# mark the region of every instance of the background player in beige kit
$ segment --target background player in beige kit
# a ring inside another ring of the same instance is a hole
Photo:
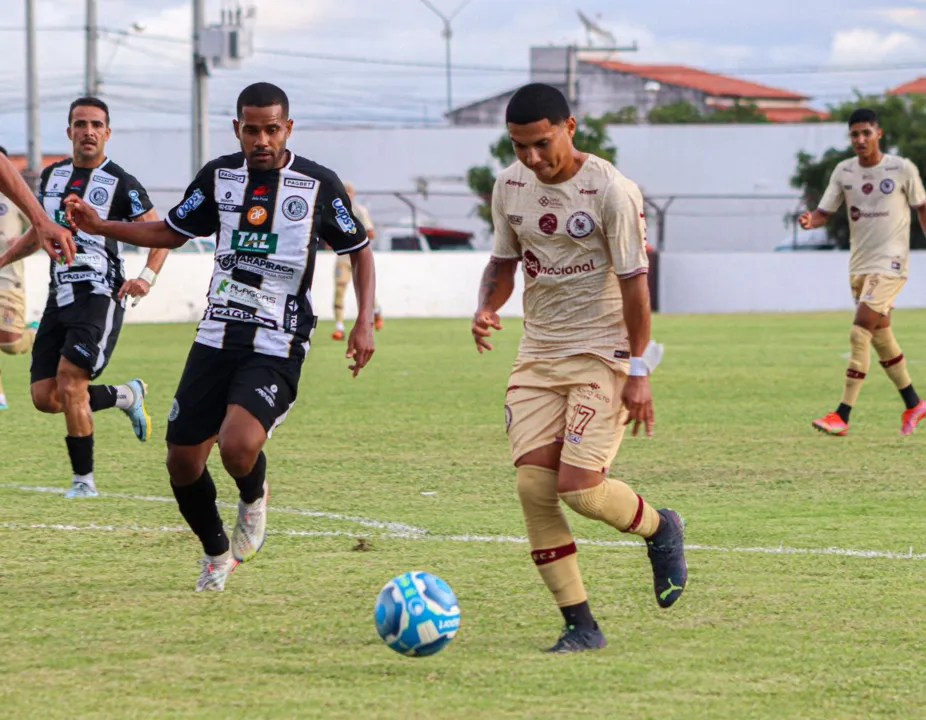
[[[926,414],[926,401],[921,401],[913,387],[903,354],[893,334],[890,316],[894,301],[904,286],[908,275],[910,244],[910,207],[915,208],[921,227],[926,228],[926,194],[918,169],[907,159],[882,153],[880,147],[882,133],[876,113],[867,109],[857,109],[849,118],[850,137],[856,156],[838,164],[817,210],[800,216],[800,224],[805,229],[820,227],[846,202],[850,226],[850,286],[858,308],[850,334],[851,353],[842,401],[835,412],[813,422],[815,428],[831,435],[848,435],[849,417],[870,367],[870,347],[874,346],[884,369],[899,391],[907,408],[902,416],[901,435],[911,435]]]
[[[550,652],[575,652],[606,647],[606,639],[591,614],[577,562],[576,546],[560,500],[580,514],[646,539],[659,606],[670,607],[681,595],[687,581],[681,518],[673,510],[655,510],[626,484],[606,476],[622,440],[625,425],[633,421],[635,435],[641,422],[652,435],[654,413],[644,352],[650,340],[650,308],[647,281],[646,230],[642,197],[637,186],[604,160],[578,151],[572,144],[577,125],[560,90],[544,84],[530,84],[514,93],[505,118],[519,160],[499,175],[493,193],[494,248],[484,275],[472,331],[479,352],[493,349],[487,341],[492,329],[502,330],[497,312],[512,294],[518,261],[524,268],[524,334],[508,386],[505,411],[518,488],[534,562],[562,612],[567,627]]]

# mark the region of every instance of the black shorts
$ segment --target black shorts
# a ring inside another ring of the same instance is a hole
[[[120,302],[104,295],[85,295],[62,307],[56,305],[54,296],[50,296],[37,331],[32,351],[31,378],[32,383],[55,377],[62,357],[88,372],[93,380],[101,374],[109,362],[121,331],[125,309]]]
[[[167,442],[175,445],[188,446],[199,445],[219,433],[229,405],[240,405],[257,418],[268,433],[283,423],[296,398],[302,360],[280,358],[261,354],[248,350],[225,350],[194,343],[190,351],[170,412],[167,430]]]

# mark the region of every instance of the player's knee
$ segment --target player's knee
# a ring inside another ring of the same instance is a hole
[[[58,394],[63,405],[70,407],[79,406],[83,404],[89,404],[88,379],[69,372],[59,372],[56,379]]]
[[[169,446],[166,461],[167,470],[173,485],[180,487],[191,484],[201,477],[205,468],[205,464],[199,457],[195,457],[184,448],[177,448]]]
[[[25,351],[20,349],[22,335],[12,335],[8,333],[2,333],[3,337],[0,337],[0,352],[9,355],[16,355],[21,354]]]
[[[62,409],[59,399],[53,389],[45,386],[39,386],[33,385],[31,389],[31,396],[34,408],[42,413],[55,414],[60,413]]]
[[[867,350],[871,343],[873,334],[867,328],[854,324],[853,325],[850,331],[850,343],[852,347],[864,350]]]
[[[246,440],[242,440],[220,444],[220,451],[223,464],[227,472],[234,478],[246,477],[253,469],[263,444]]]

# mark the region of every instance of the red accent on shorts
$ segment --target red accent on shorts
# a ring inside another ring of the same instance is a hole
[[[508,387],[506,392],[511,392],[515,390],[520,389],[521,386],[520,386],[513,385]]]
[[[532,559],[537,566],[548,564],[559,560],[570,555],[577,553],[577,549],[575,541],[567,545],[550,549],[532,550],[531,555]]]
[[[852,369],[848,369],[846,373],[847,378],[864,380],[867,376],[867,374]]]
[[[632,532],[638,528],[643,518],[644,506],[644,501],[642,497],[637,494],[638,502],[638,507],[633,520],[627,531]]]
[[[881,361],[880,363],[883,368],[888,368],[898,364],[904,360],[904,355],[900,354],[899,356],[891,360],[885,361]]]

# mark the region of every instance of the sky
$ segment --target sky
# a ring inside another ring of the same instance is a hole
[[[526,82],[530,46],[585,43],[585,34],[575,11],[580,10],[614,34],[620,45],[638,44],[639,51],[622,56],[625,62],[683,64],[805,93],[819,109],[852,97],[853,89],[876,93],[926,74],[926,0],[779,0],[773,3],[748,0],[650,0],[645,3],[618,3],[613,0],[469,0],[452,22],[453,104],[458,106]],[[251,81],[270,80],[287,90],[296,122],[318,126],[441,124],[447,101],[441,20],[419,0],[243,0],[256,7],[254,55],[235,70],[215,69],[209,83],[211,125],[227,128],[238,91]],[[103,28],[98,55],[104,97],[111,105],[115,129],[188,128],[190,111],[192,10],[189,0],[98,0],[99,25]],[[37,13],[42,136],[45,152],[66,150],[66,104],[83,91],[85,0],[36,0]],[[0,18],[0,142],[14,152],[25,148],[25,21],[23,0],[1,0],[5,11]],[[205,0],[207,24],[218,21],[224,0]],[[453,12],[463,0],[430,0],[445,13]],[[355,61],[285,56],[285,52],[331,56]]]

